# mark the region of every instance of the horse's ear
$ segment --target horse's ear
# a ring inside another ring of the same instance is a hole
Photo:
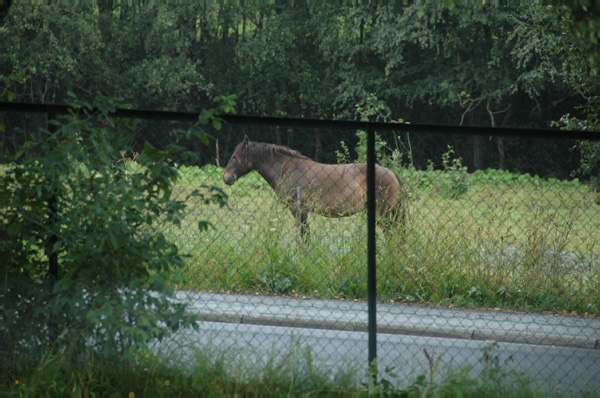
[[[247,148],[250,141],[247,135],[245,135],[243,142],[243,146],[242,144],[243,149],[246,149]]]

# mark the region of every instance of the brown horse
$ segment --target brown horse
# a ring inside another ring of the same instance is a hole
[[[275,191],[280,199],[290,208],[304,240],[308,232],[307,213],[312,212],[329,217],[342,217],[354,214],[364,208],[366,203],[367,167],[366,163],[346,164],[324,164],[316,162],[298,152],[287,147],[264,143],[251,142],[246,135],[243,141],[238,144],[224,171],[223,180],[227,185],[231,185],[239,178],[255,170],[266,180]],[[404,215],[401,209],[401,183],[396,174],[384,167],[376,166],[376,206],[380,225],[386,229]]]

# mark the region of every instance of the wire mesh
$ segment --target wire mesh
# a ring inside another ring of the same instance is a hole
[[[558,141],[551,156],[531,158],[531,149],[549,141],[543,138],[504,137],[501,153],[497,138],[477,141],[471,136],[450,136],[435,132],[414,134],[389,131],[376,136],[377,162],[392,174],[378,168],[377,286],[378,368],[380,376],[406,386],[420,379],[437,384],[465,374],[491,384],[528,382],[543,390],[588,391],[597,389],[600,378],[600,289],[599,196],[588,184],[572,177],[563,162],[573,156],[571,141]],[[325,165],[366,161],[365,134],[345,127],[296,127],[242,125],[238,123],[215,134],[208,148],[191,141],[188,145],[203,156],[192,162],[171,158],[181,175],[173,190],[176,198],[186,198],[187,213],[180,226],[163,231],[187,258],[177,298],[191,302],[191,310],[200,316],[199,331],[182,331],[160,347],[166,360],[193,363],[199,351],[223,358],[233,373],[246,378],[257,375],[270,366],[319,369],[335,378],[349,377],[364,384],[368,372],[367,338],[367,231],[365,206],[366,190],[363,166],[335,167]],[[509,171],[496,168],[473,170],[474,159],[487,151],[498,153],[489,163],[503,164]],[[148,137],[138,129],[131,148],[122,159],[132,163]],[[152,122],[154,132],[190,126],[183,122]],[[168,134],[153,134],[153,145],[165,147],[174,139]],[[226,208],[211,200],[216,186],[228,196]],[[199,232],[198,223],[208,222],[211,227]],[[188,197],[196,189],[201,195]]]
[[[491,169],[470,172],[456,149],[472,146],[472,137],[454,137],[432,152],[442,154],[422,167],[410,163],[415,142],[407,143],[406,134],[390,133],[378,136],[378,162],[390,168],[401,180],[402,217],[390,228],[377,225],[378,364],[381,377],[395,379],[404,386],[423,376],[431,382],[441,383],[462,371],[497,382],[527,380],[536,388],[587,390],[596,388],[600,372],[598,302],[598,267],[600,263],[598,196],[589,186],[574,178],[542,177],[545,165],[539,163],[539,175]],[[219,341],[226,345],[235,342],[236,353],[260,351],[263,359],[283,358],[298,344],[311,351],[295,352],[332,372],[353,369],[363,383],[367,373],[367,332],[366,211],[348,216],[330,218],[310,211],[307,220],[310,232],[304,241],[293,211],[304,188],[293,184],[283,197],[262,177],[272,170],[279,174],[296,155],[274,162],[274,169],[238,176],[231,186],[222,185],[223,167],[203,166],[193,180],[220,184],[229,197],[227,209],[199,203],[189,206],[196,220],[209,219],[215,228],[187,239],[191,255],[187,273],[191,288],[220,293],[194,301],[216,301],[214,308],[198,310],[218,331]],[[236,156],[235,147],[248,134],[252,141],[277,143],[284,136],[281,131],[253,132],[250,127],[231,133],[229,147],[220,139],[222,153]],[[308,154],[318,152],[307,143],[315,144],[315,129],[293,129],[293,141]],[[363,140],[353,144],[359,154],[338,144],[338,159],[361,161]],[[317,134],[354,138],[355,131],[330,131]],[[326,190],[337,182],[328,175],[320,180]],[[312,171],[301,174],[313,183],[319,177]],[[532,139],[519,145],[534,146],[539,139]],[[571,143],[562,144],[567,157]],[[433,142],[433,137],[421,137],[422,142]],[[364,188],[351,188],[361,196]],[[258,160],[249,159],[256,169]]]

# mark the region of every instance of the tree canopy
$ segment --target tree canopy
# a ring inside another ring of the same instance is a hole
[[[412,122],[515,127],[548,127],[565,115],[582,121],[598,111],[599,78],[592,47],[597,30],[587,14],[582,16],[579,8],[556,5],[484,5],[456,6],[429,4],[319,4],[299,1],[285,7],[276,3],[235,4],[220,2],[181,5],[133,4],[104,0],[84,6],[37,6],[14,3],[0,25],[0,66],[4,83],[0,96],[19,102],[63,103],[68,92],[74,92],[79,98],[92,100],[98,94],[116,98],[137,108],[196,111],[211,106],[214,96],[237,94],[239,113],[341,119],[359,119],[359,107],[374,95],[383,105],[379,118]],[[470,145],[456,148],[472,168],[505,167],[526,171],[526,148],[507,147],[500,139],[487,144],[474,139]],[[505,151],[525,150],[518,163],[505,158]],[[440,154],[422,153],[424,161]],[[335,148],[328,148],[327,155],[332,162]]]

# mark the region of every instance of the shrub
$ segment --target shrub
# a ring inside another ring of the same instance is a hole
[[[42,353],[48,351],[68,357],[72,363],[88,363],[97,359],[120,364],[126,382],[129,366],[148,343],[182,327],[195,325],[194,319],[185,313],[186,305],[171,301],[173,273],[185,264],[176,245],[165,238],[162,230],[167,223],[178,227],[187,198],[176,200],[172,198],[172,183],[178,179],[178,171],[164,160],[180,147],[169,146],[167,150],[158,150],[147,143],[134,168],[122,159],[128,147],[135,121],[114,119],[109,115],[116,107],[115,101],[100,98],[94,106],[77,102],[66,115],[50,122],[50,129],[37,141],[29,141],[0,178],[0,253],[3,263],[1,274],[3,285],[0,292],[4,297],[4,325],[0,325],[0,338],[6,345],[8,360],[2,363],[6,367],[39,363]],[[225,196],[213,189],[210,199],[223,204]],[[195,127],[187,131],[189,138],[197,138],[203,133]]]

